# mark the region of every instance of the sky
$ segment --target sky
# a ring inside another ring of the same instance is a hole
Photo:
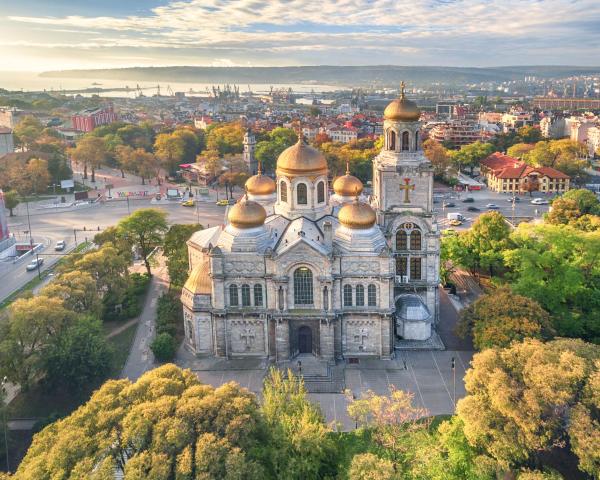
[[[185,65],[218,66],[361,65],[428,65],[451,66],[560,65],[596,66],[600,64],[600,0],[175,0],[0,0],[0,70],[37,71],[91,68]]]

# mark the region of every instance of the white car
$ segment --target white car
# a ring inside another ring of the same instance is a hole
[[[27,271],[31,271],[35,270],[40,266],[42,265],[44,260],[43,258],[39,258],[39,259],[34,260],[25,266]]]
[[[549,203],[548,201],[542,198],[534,198],[530,203],[534,205],[545,205]]]
[[[497,210],[499,208],[496,204],[490,203],[486,205],[486,209],[487,208],[491,210]]]

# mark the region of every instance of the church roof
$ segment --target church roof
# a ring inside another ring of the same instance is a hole
[[[278,254],[285,252],[297,244],[304,243],[324,255],[329,254],[329,250],[324,243],[323,233],[315,222],[304,217],[300,217],[290,222],[278,241],[275,249]]]
[[[196,265],[192,270],[183,288],[186,289],[195,295],[212,295],[212,290],[210,272],[210,263],[208,259],[204,259]]]
[[[219,236],[221,231],[221,226],[217,226],[195,232],[188,241],[201,248],[208,248],[210,244],[216,245]]]

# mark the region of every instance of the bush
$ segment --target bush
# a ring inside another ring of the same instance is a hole
[[[182,321],[182,314],[181,303],[175,294],[168,292],[161,295],[158,299],[156,324],[157,334],[166,333],[174,337],[176,337]]]
[[[149,285],[150,277],[146,274],[132,273],[129,277],[129,285],[123,296],[120,309],[116,309],[116,302],[111,296],[107,296],[105,300],[105,313],[102,318],[106,321],[122,321],[137,317],[142,313],[143,304],[142,302]]]
[[[175,340],[173,336],[167,333],[160,333],[153,341],[150,347],[156,359],[161,362],[168,362],[174,358],[177,346]]]

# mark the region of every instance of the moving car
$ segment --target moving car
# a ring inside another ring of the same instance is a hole
[[[64,240],[61,240],[57,241],[55,246],[54,249],[56,251],[62,251],[64,250],[66,246],[66,242]]]
[[[490,203],[486,205],[486,209],[487,208],[491,210],[497,210],[499,208],[496,204]]]
[[[481,210],[477,207],[473,206],[469,206],[468,208],[467,206],[467,211],[474,212],[478,212]]]
[[[34,260],[25,266],[27,271],[31,271],[35,270],[40,266],[43,264],[44,260],[43,258],[39,258]]]
[[[462,225],[462,221],[457,219],[454,219],[449,222],[449,224],[452,226],[458,226]]]
[[[542,198],[534,198],[530,203],[534,205],[545,205],[549,203],[548,201]]]
[[[447,203],[443,203],[443,207],[448,208],[455,207],[455,204],[453,202],[449,202]]]
[[[224,199],[220,200],[219,199],[216,203],[216,205],[223,206],[225,206],[229,204],[228,200]]]
[[[465,220],[462,214],[458,212],[451,212],[447,214],[447,219],[450,220],[457,220],[461,221]]]
[[[189,200],[182,202],[181,205],[187,207],[191,207],[195,206],[195,201],[193,200]]]
[[[473,203],[475,201],[473,197],[467,197],[462,200],[463,203]]]
[[[507,201],[510,202],[520,202],[521,200],[520,198],[515,196],[516,197],[511,197],[507,198]]]

